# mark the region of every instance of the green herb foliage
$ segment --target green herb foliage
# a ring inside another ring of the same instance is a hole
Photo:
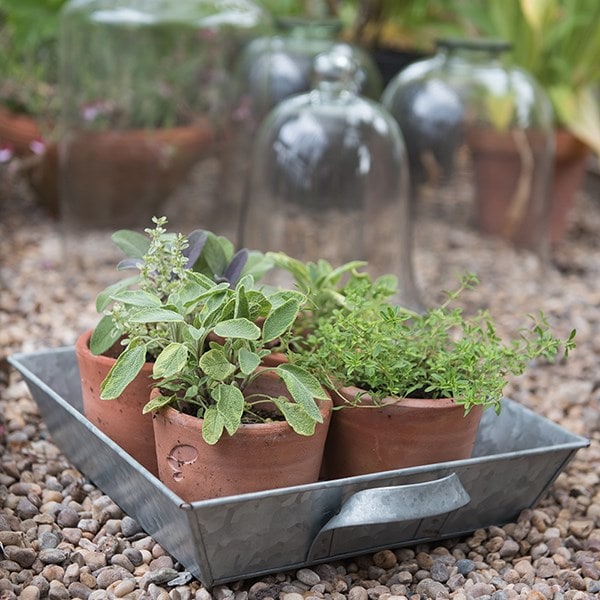
[[[322,319],[327,318],[337,309],[350,310],[351,306],[349,296],[356,287],[364,289],[363,281],[368,282],[369,295],[372,300],[389,298],[397,292],[397,278],[391,275],[385,275],[372,282],[368,273],[358,270],[367,265],[365,261],[352,261],[335,268],[327,261],[321,259],[316,262],[303,262],[289,256],[282,252],[268,252],[267,257],[274,267],[285,270],[291,275],[297,290],[305,295],[306,300],[298,317],[295,329],[301,336],[314,329],[315,323]]]
[[[218,283],[234,285],[242,275],[251,274],[258,280],[271,265],[262,253],[243,249],[235,252],[232,243],[225,238],[201,229],[195,230],[186,237],[180,233],[171,233],[166,230],[167,217],[153,217],[154,228],[147,228],[144,234],[130,230],[118,230],[111,238],[127,257],[119,262],[117,270],[133,269],[139,271],[136,275],[121,280],[109,286],[98,295],[96,305],[98,312],[105,313],[93,332],[90,343],[90,350],[97,355],[104,354],[123,337],[139,337],[145,340],[145,347],[148,357],[153,358],[162,350],[165,324],[160,322],[140,322],[134,318],[138,307],[151,307],[157,310],[168,297],[181,289],[185,272],[190,269],[203,275]]]
[[[532,317],[530,326],[519,331],[516,339],[505,343],[498,335],[494,323],[488,311],[482,311],[471,318],[465,316],[461,308],[451,305],[464,290],[477,283],[474,275],[466,275],[457,291],[449,292],[447,300],[438,307],[419,314],[370,296],[368,279],[351,292],[352,311],[337,309],[330,318],[320,320],[298,359],[298,364],[310,369],[317,369],[333,388],[351,384],[366,391],[378,402],[387,397],[453,398],[468,411],[475,405],[494,407],[499,413],[502,394],[508,375],[520,375],[532,360],[540,357],[553,361],[563,344],[552,335],[543,314]],[[574,346],[574,330],[564,344],[565,356]]]
[[[252,275],[245,275],[233,288],[226,282],[217,283],[202,274],[187,270],[181,276],[180,285],[165,298],[143,292],[136,293],[120,292],[112,298],[130,309],[128,314],[129,322],[152,327],[152,336],[141,332],[125,340],[128,348],[118,359],[101,386],[101,398],[108,399],[117,397],[141,370],[140,349],[154,345],[160,348],[153,369],[153,377],[157,379],[161,394],[146,405],[144,413],[169,405],[204,419],[202,435],[207,444],[215,444],[225,431],[231,436],[242,423],[264,419],[255,409],[256,405],[271,401],[294,430],[300,435],[313,435],[316,423],[323,421],[316,400],[326,400],[327,396],[315,377],[299,366],[286,364],[271,368],[259,368],[262,360],[270,351],[267,346],[275,340],[285,340],[290,334],[300,306],[304,299],[300,293],[285,290],[266,293],[256,289]],[[268,371],[274,371],[284,383],[290,396],[275,396],[250,391],[250,384]]]

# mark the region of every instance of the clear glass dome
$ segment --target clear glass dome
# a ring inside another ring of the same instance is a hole
[[[511,49],[509,44],[492,40],[441,40],[433,57],[413,64],[398,74],[387,86],[381,100],[398,122],[404,134],[410,163],[412,204],[417,215],[425,214],[505,239],[517,246],[533,250],[542,258],[546,257],[548,249],[549,184],[553,151],[553,120],[550,102],[541,88],[530,75],[521,69],[503,65],[503,54]]]
[[[420,307],[412,270],[408,194],[408,169],[401,132],[393,117],[375,101],[356,95],[355,62],[346,53],[333,51],[315,58],[315,88],[311,91],[283,101],[268,116],[259,130],[252,152],[253,160],[242,228],[242,244],[255,249],[282,251],[300,260],[313,261],[323,258],[336,266],[352,260],[366,260],[371,275],[391,273],[400,279],[400,303],[416,308]]]
[[[242,54],[236,66],[234,77],[235,89],[232,100],[232,127],[225,166],[229,175],[223,178],[221,189],[222,201],[227,204],[229,213],[238,215],[242,204],[243,190],[248,171],[252,147],[259,127],[270,111],[282,101],[297,94],[309,92],[313,84],[313,63],[316,56],[332,50],[346,55],[357,64],[353,76],[359,93],[375,99],[380,97],[382,89],[381,76],[377,67],[370,55],[360,48],[337,41],[341,22],[334,18],[291,18],[277,21],[278,29],[276,34],[260,37],[250,42]]]
[[[382,90],[381,76],[371,56],[361,48],[338,42],[338,36],[341,25],[338,19],[293,19],[277,20],[278,32],[274,35],[261,37],[252,41],[244,51],[236,68],[235,76],[237,91],[235,100],[239,115],[239,120],[251,118],[257,126],[271,109],[283,100],[293,95],[309,91],[312,83],[313,62],[317,55],[330,51],[337,43],[341,52],[346,52],[357,64],[354,76],[358,85],[358,93],[378,100]]]
[[[230,73],[243,47],[269,25],[269,17],[253,0],[188,0],[184,3],[165,0],[72,0],[65,5],[61,17],[60,54],[63,107],[59,150],[60,172],[61,218],[72,231],[80,227],[93,229],[148,226],[153,215],[167,215],[172,224],[183,223],[212,228],[216,203],[214,198],[228,117],[227,104]]]

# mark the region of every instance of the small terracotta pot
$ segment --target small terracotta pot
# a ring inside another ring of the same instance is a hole
[[[113,400],[100,400],[100,385],[117,360],[104,356],[97,356],[92,354],[89,348],[89,341],[92,333],[90,329],[78,338],[75,347],[81,382],[84,414],[88,420],[102,431],[154,475],[158,474],[151,414],[143,415],[142,410],[148,400],[154,381],[151,376],[153,367],[152,363],[146,363],[138,376],[125,390],[122,395]]]
[[[548,174],[550,178],[547,194],[532,206],[524,206],[519,218],[512,220],[508,217],[508,208],[516,193],[523,166],[510,135],[486,130],[471,131],[467,140],[472,151],[477,193],[478,224],[482,231],[511,239],[519,245],[534,248],[540,241],[540,236],[547,236],[552,244],[558,244],[568,231],[569,217],[575,203],[577,194],[582,184],[590,148],[567,130],[557,129],[554,134],[555,147],[552,173]],[[529,134],[528,140],[534,154],[543,152],[541,138]],[[536,185],[534,178],[531,185]]]
[[[302,436],[295,433],[285,421],[256,424],[242,424],[233,437],[225,433],[215,445],[206,444],[202,438],[203,420],[180,412],[169,406],[154,413],[154,428],[158,461],[159,477],[166,485],[187,502],[316,482],[320,471],[324,447],[331,416],[332,403],[328,401],[319,403],[324,422],[317,425],[314,436]],[[284,385],[275,374],[269,372],[258,378],[253,391],[265,385],[267,394],[288,395]],[[158,394],[158,390],[153,390],[152,395]]]
[[[214,129],[208,121],[202,121],[193,125],[152,130],[120,130],[71,132],[62,138],[60,144],[60,174],[61,212],[73,222],[99,227],[129,226],[140,221],[146,214],[149,218],[157,213],[171,193],[178,187],[195,164],[214,148]]]
[[[11,146],[16,155],[23,157],[33,154],[31,147],[32,141],[41,140],[42,136],[40,128],[36,120],[32,117],[25,114],[15,113],[5,108],[0,106],[0,143]]]
[[[555,148],[554,171],[552,191],[552,208],[550,226],[550,239],[553,244],[560,242],[568,232],[569,216],[575,203],[577,194],[582,184],[588,157],[591,152],[590,148],[567,130],[556,130],[555,135]]]
[[[394,402],[381,407],[375,407],[371,398],[357,387],[343,387],[331,396],[336,407],[345,405],[347,401],[355,403],[357,394],[362,393],[360,402],[363,406],[349,406],[334,411],[324,455],[322,476],[327,479],[332,479],[468,458],[471,454],[483,410],[481,406],[474,406],[466,417],[463,408],[451,399],[398,399]]]
[[[526,147],[531,164],[520,155],[517,140],[513,132],[501,132],[485,128],[469,130],[467,138],[472,157],[476,192],[475,199],[477,225],[480,231],[510,240],[518,246],[533,249],[540,249],[546,241],[549,215],[552,207],[548,198],[550,172],[542,168],[546,156],[549,162],[549,136],[534,132],[519,138]]]

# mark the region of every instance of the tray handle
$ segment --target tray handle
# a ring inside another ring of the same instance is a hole
[[[315,537],[308,552],[307,561],[328,557],[334,529],[410,521],[446,514],[467,505],[471,498],[462,485],[455,472],[447,476],[436,480],[419,483],[367,489],[356,492],[343,503],[339,511],[323,526]]]

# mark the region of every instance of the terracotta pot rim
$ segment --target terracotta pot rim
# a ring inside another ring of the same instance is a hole
[[[409,408],[429,409],[440,410],[445,409],[450,410],[464,407],[452,398],[429,399],[405,397],[387,397],[383,399],[385,403],[380,406],[381,409]],[[357,394],[362,393],[361,405],[374,406],[374,402],[370,395],[364,390],[356,386],[344,386],[339,388],[334,396],[334,403],[339,406],[343,400],[356,398]],[[335,400],[341,401],[339,405]],[[477,407],[473,406],[472,410]]]
[[[166,127],[150,127],[146,128],[140,127],[117,129],[96,130],[92,129],[87,130],[83,129],[75,132],[77,137],[103,137],[110,138],[145,137],[158,138],[175,134],[185,134],[197,136],[200,132],[204,133],[208,130],[212,131],[214,129],[211,123],[207,118],[202,120],[198,120],[189,124]]]
[[[89,347],[89,341],[94,330],[93,328],[85,331],[77,338],[75,345],[76,354],[88,360],[92,360],[104,365],[111,367],[116,362],[115,358],[104,356],[106,355],[93,355]],[[146,362],[142,368],[142,373],[146,372],[151,373],[153,369],[153,363]]]
[[[231,437],[244,436],[263,436],[267,434],[279,434],[293,431],[290,425],[285,420],[263,423],[241,424],[239,430]],[[197,427],[199,432],[202,431],[203,419],[195,416],[183,413],[176,409],[170,406],[166,406],[156,411],[155,415],[170,421],[179,426],[191,428]],[[333,402],[330,400],[317,400],[319,410],[323,418],[323,422],[326,424],[328,416],[332,410]],[[157,388],[152,388],[151,397],[155,396]]]

